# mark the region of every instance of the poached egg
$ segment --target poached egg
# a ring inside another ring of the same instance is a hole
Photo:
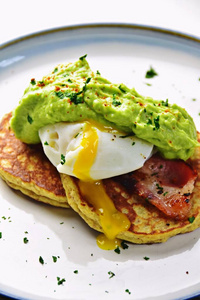
[[[95,181],[127,173],[133,171],[142,167],[144,163],[150,156],[152,152],[153,145],[134,136],[119,132],[109,127],[97,124],[94,122],[87,121],[82,123],[57,123],[53,125],[47,125],[39,130],[39,135],[46,155],[59,172],[76,177],[83,181]]]

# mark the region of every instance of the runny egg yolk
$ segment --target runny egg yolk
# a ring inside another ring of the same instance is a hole
[[[82,149],[79,153],[76,161],[74,165],[74,175],[80,179],[79,183],[79,187],[82,194],[87,200],[91,204],[93,205],[95,209],[99,216],[102,228],[104,235],[100,234],[97,238],[97,243],[99,247],[105,250],[109,250],[117,248],[122,243],[116,237],[120,232],[128,230],[130,226],[130,222],[125,214],[123,214],[116,209],[113,203],[106,193],[103,185],[102,181],[93,181],[90,176],[90,169],[95,159],[97,153],[98,143],[98,135],[95,128],[93,124],[88,121],[84,129],[82,141],[81,140]]]
[[[90,181],[91,179],[90,174],[90,170],[92,166],[96,156],[98,144],[98,135],[94,127],[88,122],[87,121],[83,132],[83,137],[81,143],[82,149],[79,153],[75,163],[74,166],[73,172],[75,176],[81,180],[86,181]]]

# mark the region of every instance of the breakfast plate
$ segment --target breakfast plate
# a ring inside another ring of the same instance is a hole
[[[101,250],[96,243],[97,232],[88,227],[78,215],[70,209],[52,207],[35,201],[8,187],[4,181],[0,179],[0,263],[1,267],[0,278],[0,294],[19,299],[96,299],[186,299],[200,294],[200,276],[199,272],[200,264],[199,254],[200,248],[200,228],[190,233],[173,237],[163,244],[137,245],[127,243],[128,247],[117,253],[113,250],[107,251]],[[167,100],[186,108],[193,118],[198,130],[200,129],[200,42],[197,38],[179,33],[150,27],[121,24],[92,24],[59,28],[37,33],[14,40],[0,46],[0,80],[1,102],[0,119],[5,114],[11,111],[18,103],[31,78],[41,79],[43,75],[52,70],[58,63],[73,62],[87,53],[87,59],[92,69],[101,71],[102,76],[113,82],[125,84],[130,87],[134,87],[140,94],[158,99]],[[151,69],[155,71],[156,75],[150,78],[146,78],[146,72]]]

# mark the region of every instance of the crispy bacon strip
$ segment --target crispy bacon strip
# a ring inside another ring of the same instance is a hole
[[[143,167],[131,173],[121,176],[116,177],[116,180],[122,184],[130,194],[136,194],[145,199],[155,206],[167,216],[178,220],[182,220],[186,218],[191,208],[190,198],[192,193],[197,175],[196,171],[192,169],[192,167],[182,160],[168,160],[163,158],[157,154],[148,159],[145,163]]]

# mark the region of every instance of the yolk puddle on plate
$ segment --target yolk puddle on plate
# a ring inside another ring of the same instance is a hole
[[[79,187],[81,192],[91,205],[92,204],[98,213],[103,231],[104,234],[100,234],[97,238],[97,243],[100,248],[105,250],[109,250],[117,248],[122,242],[115,237],[121,232],[127,230],[130,226],[130,222],[125,214],[123,214],[116,209],[113,203],[106,193],[103,185],[102,181],[93,181],[90,176],[90,170],[94,162],[97,153],[98,141],[98,135],[95,127],[102,131],[109,131],[112,129],[101,126],[100,127],[93,122],[86,122],[83,133],[83,137],[81,143],[82,149],[79,153],[75,163],[73,172],[76,177],[80,179],[79,183]]]

